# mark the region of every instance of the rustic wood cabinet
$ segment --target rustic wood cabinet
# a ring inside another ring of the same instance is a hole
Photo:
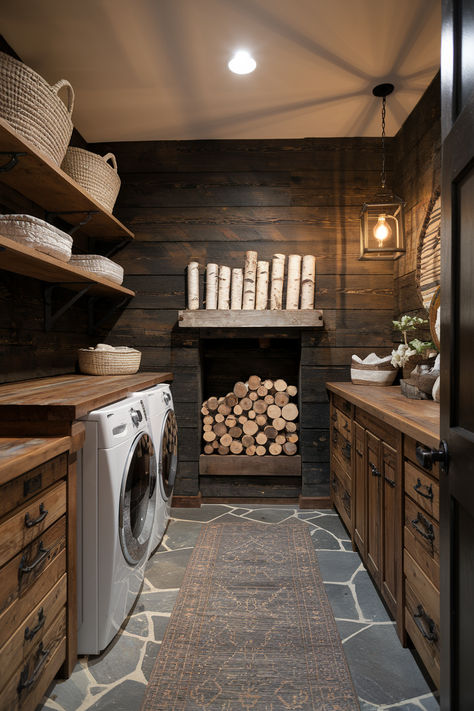
[[[439,493],[437,464],[431,469],[421,464],[422,451],[437,447],[439,436],[439,405],[433,402],[408,400],[401,395],[398,387],[383,388],[332,383],[327,385],[330,392],[331,442],[331,492],[332,500],[381,595],[396,622],[399,637],[404,644],[408,636],[416,648],[435,684],[439,685]]]

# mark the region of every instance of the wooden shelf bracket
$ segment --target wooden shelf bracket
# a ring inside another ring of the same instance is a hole
[[[102,325],[112,314],[125,308],[133,297],[131,296],[126,296],[112,306],[104,313],[102,315],[100,319],[96,318],[95,305],[98,298],[99,297],[91,296],[88,301],[88,329],[89,335],[92,335],[98,331]]]
[[[10,158],[6,163],[0,166],[0,173],[5,173],[11,170],[17,165],[19,157],[26,155],[26,152],[4,152],[0,152],[0,156],[9,156]]]

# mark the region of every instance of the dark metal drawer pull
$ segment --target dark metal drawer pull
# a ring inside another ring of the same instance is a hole
[[[346,459],[350,460],[351,458],[351,444],[350,444],[346,442],[344,446],[341,448],[341,452]]]
[[[331,416],[331,420],[334,422],[338,421],[337,420],[337,413],[333,413]]]
[[[370,465],[371,471],[373,476],[377,477],[381,477],[381,473],[377,470],[376,466],[372,463],[368,464]]]
[[[331,486],[333,491],[336,492],[337,490],[337,479],[335,475],[333,475],[331,479]]]
[[[412,520],[412,525],[415,530],[423,537],[428,540],[432,543],[435,537],[434,532],[433,525],[418,511],[416,519]],[[417,523],[421,523],[426,530],[426,532],[418,527]]]
[[[417,479],[417,484],[413,486],[413,488],[416,493],[424,498],[428,499],[432,501],[433,501],[434,496],[433,494],[432,485],[427,486],[427,485],[422,484],[420,478]],[[421,490],[423,486],[424,486],[427,491],[427,493],[425,493]]]
[[[428,616],[424,610],[422,605],[420,603],[417,607],[417,612],[413,614],[414,621],[424,638],[431,642],[436,642],[438,638],[436,631],[436,627],[434,621]],[[426,620],[426,628],[422,621],[422,620]]]
[[[30,627],[26,627],[24,635],[24,639],[27,641],[32,640],[39,630],[44,626],[46,619],[43,608],[40,608],[38,615],[38,622],[30,631]]]
[[[338,439],[338,434],[337,430],[334,429],[333,433],[332,438],[333,443],[337,443]]]
[[[361,457],[363,457],[363,452],[360,450],[356,448],[356,450],[355,450],[358,456],[359,455]]]
[[[393,488],[396,486],[396,481],[389,478],[384,474],[384,478],[387,483]]]
[[[38,554],[35,560],[31,564],[27,565],[27,556],[25,553],[22,557],[19,568],[19,576],[31,572],[41,564],[45,559],[49,553],[51,549],[45,549],[43,545],[43,541],[41,540],[38,547]]]
[[[41,503],[39,509],[40,514],[35,520],[30,519],[29,513],[26,513],[25,518],[25,525],[28,529],[42,522],[46,517],[48,513],[44,506],[44,503]]]
[[[48,649],[43,649],[43,643],[41,642],[38,649],[37,658],[38,660],[30,678],[28,678],[29,670],[29,664],[26,664],[21,673],[19,683],[17,689],[19,695],[22,691],[34,685],[43,668],[50,653]]]

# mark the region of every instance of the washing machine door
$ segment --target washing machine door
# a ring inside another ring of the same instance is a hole
[[[156,502],[157,461],[153,442],[148,433],[139,433],[133,442],[123,474],[120,499],[119,522],[119,536],[123,554],[127,562],[133,566],[142,562],[147,553],[150,539],[152,533]]]
[[[162,490],[164,496],[167,501],[172,492],[177,471],[178,457],[178,444],[177,423],[174,411],[169,409],[164,419],[162,429],[161,445],[160,468],[160,475]]]

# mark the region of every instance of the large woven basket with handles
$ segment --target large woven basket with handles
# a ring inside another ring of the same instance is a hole
[[[124,276],[124,271],[122,267],[111,260],[101,255],[72,255],[69,262],[71,266],[96,274],[120,285],[122,283]]]
[[[15,214],[13,215],[0,215],[0,234],[14,241],[53,257],[64,262],[68,262],[71,256],[71,250],[73,241],[70,236],[52,225],[40,219],[33,216],[21,214]]]
[[[74,92],[69,82],[63,78],[51,86],[35,71],[23,63],[0,51],[0,117],[6,120],[14,130],[56,164],[60,165],[64,156],[72,134],[73,125],[71,117],[74,103]],[[67,105],[59,98],[58,93],[62,87],[67,88]]]
[[[391,386],[399,369],[388,363],[369,364],[359,362],[352,357],[351,364],[351,382],[354,384],[380,386]]]
[[[137,372],[139,368],[141,359],[141,352],[137,350],[129,348],[111,350],[79,349],[78,354],[79,368],[82,373],[92,375],[118,375],[133,374]]]
[[[120,187],[121,182],[117,172],[117,165],[115,157],[112,153],[101,156],[81,148],[69,147],[62,163],[62,169],[108,211],[112,212]]]

